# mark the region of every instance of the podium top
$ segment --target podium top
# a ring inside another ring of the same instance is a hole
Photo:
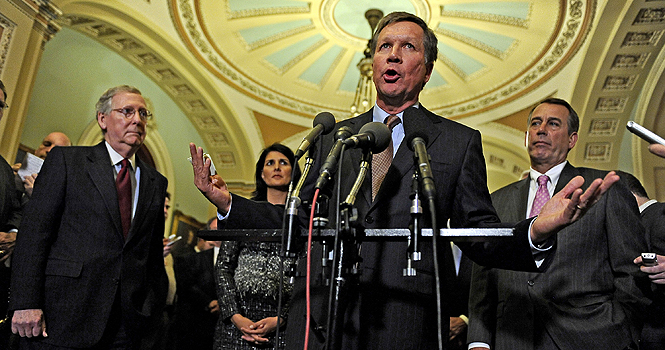
[[[198,237],[208,240],[231,240],[252,241],[281,242],[282,233],[282,229],[229,229],[225,230],[201,230],[197,232]],[[513,236],[513,228],[462,228],[460,229],[440,229],[440,236],[448,240],[455,242],[467,242],[490,241]],[[411,235],[410,229],[366,229],[359,236],[361,241],[406,241]],[[314,240],[329,240],[335,237],[335,229],[314,230],[313,237]],[[427,238],[432,238],[432,228],[426,228],[422,230],[422,237]],[[307,231],[303,230],[300,234],[302,238],[307,236]]]

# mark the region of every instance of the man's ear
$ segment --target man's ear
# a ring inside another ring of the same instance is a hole
[[[570,136],[569,134],[569,142],[568,149],[571,150],[575,145],[578,139],[578,134],[577,132],[573,132]]]
[[[99,125],[101,129],[105,131],[107,129],[106,120],[106,116],[104,113],[98,112],[97,117],[98,125]]]

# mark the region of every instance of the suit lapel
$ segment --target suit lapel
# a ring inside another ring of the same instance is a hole
[[[568,162],[564,167],[562,171],[554,191],[555,194],[562,190],[565,185],[576,176],[581,175],[580,171],[575,167]],[[587,190],[585,189],[590,185],[585,182],[582,187],[583,190]]]
[[[514,202],[518,204],[516,211],[519,214],[516,220],[523,220],[528,214],[526,213],[527,209],[530,180],[529,176],[527,178],[520,181],[516,184],[517,190],[518,199]]]
[[[103,141],[99,144],[91,148],[91,152],[87,155],[88,161],[86,165],[86,169],[93,183],[99,192],[109,212],[119,237],[122,237],[122,233],[121,220],[114,178],[114,170],[106,147]]]

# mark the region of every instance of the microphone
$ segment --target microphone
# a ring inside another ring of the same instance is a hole
[[[327,134],[331,132],[334,128],[336,122],[334,116],[329,112],[322,112],[317,114],[313,121],[313,128],[303,139],[300,145],[295,153],[295,158],[296,160],[301,158],[309,148],[312,143],[322,134]]]
[[[417,132],[412,134],[407,138],[408,140],[407,144],[410,150],[414,151],[414,156],[417,160],[418,166],[418,170],[421,176],[424,196],[429,199],[434,199],[436,192],[428,154],[426,149],[427,139],[426,135],[422,133]]]
[[[361,148],[365,149],[370,148],[373,154],[381,152],[387,148],[392,138],[392,134],[389,128],[384,123],[376,122],[372,122],[364,125],[360,130],[359,134],[352,136],[344,141],[344,144],[349,148]]]
[[[326,159],[321,167],[320,175],[315,186],[316,189],[322,189],[334,174],[339,156],[344,146],[344,140],[351,136],[353,131],[349,126],[341,126],[335,134],[335,139],[337,140],[331,149]]]

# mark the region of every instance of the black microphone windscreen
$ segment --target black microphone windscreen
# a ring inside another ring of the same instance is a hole
[[[338,130],[335,135],[335,139],[338,140],[344,140],[348,138],[353,135],[353,131],[350,127],[346,126],[341,126]]]
[[[374,154],[381,152],[387,148],[392,138],[392,134],[389,128],[384,123],[376,122],[366,123],[359,131],[360,134],[367,133],[374,135],[375,141],[371,149]]]
[[[336,121],[333,115],[329,112],[322,112],[317,114],[313,121],[313,126],[322,125],[323,129],[322,134],[327,134],[331,132],[334,128]]]
[[[407,137],[405,139],[407,146],[409,150],[414,151],[413,140],[418,137],[422,139],[426,146],[428,142],[428,140],[427,136],[424,132],[416,131],[411,134]]]

